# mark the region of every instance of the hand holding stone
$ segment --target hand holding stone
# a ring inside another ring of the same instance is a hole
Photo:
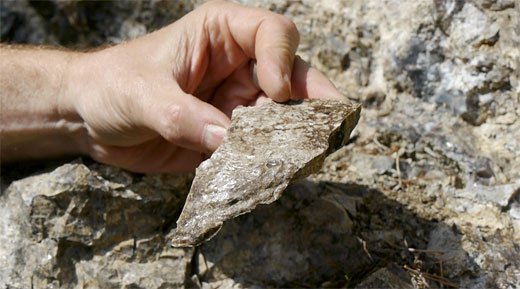
[[[85,55],[80,61],[79,70],[73,83],[80,83],[78,94],[82,95],[75,105],[88,126],[91,144],[91,155],[99,161],[142,172],[192,170],[205,158],[204,154],[214,151],[224,137],[232,110],[239,105],[254,105],[261,98],[267,96],[276,101],[285,101],[291,98],[342,97],[325,77],[300,59],[295,57],[299,36],[295,25],[288,19],[265,10],[244,7],[226,2],[212,2],[202,6],[178,21],[160,30],[133,41],[94,53]],[[254,83],[250,70],[254,59],[257,64],[258,85]]]
[[[280,15],[265,10],[245,7],[227,2],[215,1],[203,5],[171,25],[132,41],[93,52],[81,53],[51,50],[23,49],[4,49],[3,65],[6,83],[17,83],[21,85],[8,87],[6,106],[10,113],[5,135],[14,143],[5,149],[11,160],[23,158],[55,156],[63,152],[88,154],[98,161],[138,172],[160,172],[191,171],[222,142],[233,109],[239,105],[256,105],[267,97],[279,102],[297,98],[343,98],[328,79],[295,55],[299,40],[298,32],[294,23]],[[74,131],[75,136],[73,146],[55,135],[68,136]],[[32,132],[21,124],[31,122]],[[20,65],[25,65],[27,73],[21,73]],[[25,141],[29,134],[34,140]],[[42,145],[42,149],[37,149],[34,144]],[[26,101],[16,95],[26,96]],[[31,153],[25,148],[32,148]]]

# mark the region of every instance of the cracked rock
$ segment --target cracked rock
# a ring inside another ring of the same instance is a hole
[[[151,175],[138,178],[121,170],[101,165],[86,166],[80,163],[62,165],[49,173],[41,173],[12,183],[0,197],[0,288],[161,288],[183,288],[186,284],[185,277],[189,270],[193,252],[191,248],[170,248],[161,228],[173,215],[182,202],[190,180],[189,176]]]
[[[172,246],[195,246],[213,237],[220,229],[224,221],[250,211],[260,204],[269,204],[280,198],[284,190],[292,180],[302,178],[320,169],[326,156],[343,146],[360,118],[361,105],[351,105],[339,101],[321,100],[300,100],[281,104],[272,102],[256,107],[240,107],[233,111],[232,122],[223,144],[213,153],[212,157],[199,166],[184,208],[177,222],[177,227],[173,234]]]

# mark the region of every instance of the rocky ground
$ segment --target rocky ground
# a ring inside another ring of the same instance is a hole
[[[363,104],[362,117],[348,145],[327,159],[322,170],[304,181],[291,185],[278,202],[228,222],[214,239],[194,249],[173,249],[167,243],[191,181],[191,176],[138,175],[97,164],[88,159],[2,167],[0,206],[0,286],[8,288],[50,288],[291,287],[424,288],[426,281],[430,287],[513,288],[520,286],[520,56],[520,9],[514,0],[409,0],[295,1],[287,0],[263,1],[242,0],[245,4],[267,8],[287,16],[297,24],[301,35],[300,56],[327,74],[339,88],[355,102]],[[156,1],[126,2],[1,1],[1,42],[62,45],[77,48],[87,48],[108,42],[119,43],[158,28],[176,19],[200,4],[187,1]]]

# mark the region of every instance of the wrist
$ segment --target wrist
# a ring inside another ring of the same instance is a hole
[[[81,122],[82,120],[76,105],[76,99],[80,96],[78,86],[78,80],[81,77],[77,77],[80,60],[83,56],[83,53],[70,52],[66,52],[63,58],[62,64],[59,70],[60,74],[59,79],[59,88],[56,100],[57,108],[57,112],[60,118],[65,121],[76,122]]]
[[[60,120],[57,124],[57,128],[67,140],[71,146],[75,148],[71,153],[78,153],[84,155],[89,155],[88,142],[88,132],[77,108],[77,100],[83,96],[80,83],[81,79],[77,75],[81,61],[88,53],[74,52],[64,52],[63,59],[61,65],[59,81],[59,88],[56,99],[57,113]]]
[[[84,153],[86,135],[86,131],[81,122],[74,116],[74,110],[65,100],[68,84],[67,76],[69,69],[69,60],[74,54],[70,52],[38,48],[14,47],[2,47],[0,61],[0,89],[2,100],[2,110],[0,126],[1,144],[1,161],[8,161],[54,157],[64,155],[74,155]]]

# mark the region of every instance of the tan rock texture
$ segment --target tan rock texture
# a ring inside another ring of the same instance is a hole
[[[336,151],[346,143],[360,116],[361,106],[348,104],[338,101],[311,99],[281,103],[271,102],[255,107],[238,107],[233,111],[232,122],[223,143],[208,160],[204,161],[198,168],[184,208],[179,218],[172,242],[173,246],[193,246],[211,238],[219,231],[224,221],[250,211],[260,204],[269,204],[279,199],[290,181],[300,179],[318,171],[321,167],[326,156]]]

